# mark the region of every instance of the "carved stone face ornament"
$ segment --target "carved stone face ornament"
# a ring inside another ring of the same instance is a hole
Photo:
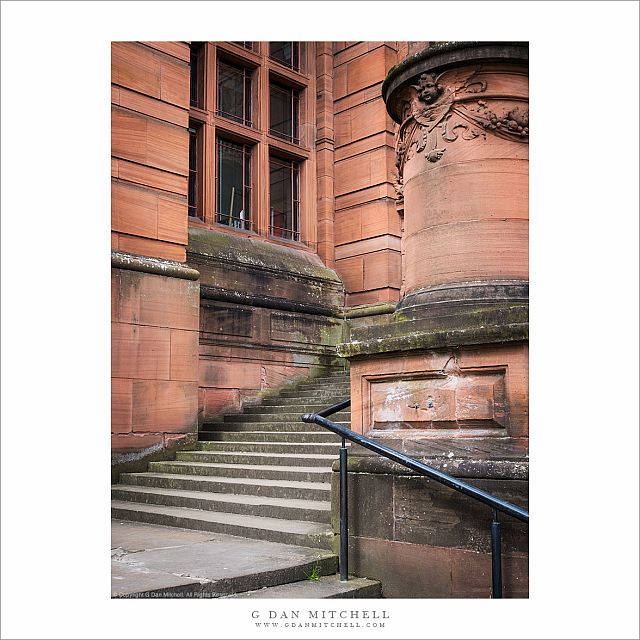
[[[419,85],[414,87],[418,90],[419,99],[427,105],[430,105],[436,102],[439,97],[443,94],[444,90],[442,85],[438,84],[435,74],[429,74],[425,73],[420,76]]]

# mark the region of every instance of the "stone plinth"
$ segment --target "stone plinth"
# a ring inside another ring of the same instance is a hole
[[[146,462],[150,457],[161,458],[177,447],[193,443],[197,437],[199,293],[198,272],[176,262],[112,252],[112,326],[111,349],[112,371],[112,467],[114,473],[146,467]]]

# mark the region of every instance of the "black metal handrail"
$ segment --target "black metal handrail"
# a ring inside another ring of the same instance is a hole
[[[503,512],[525,523],[529,523],[529,512],[478,488],[410,457],[393,448],[386,446],[327,419],[327,417],[350,406],[350,399],[346,399],[316,413],[302,415],[302,421],[306,423],[315,423],[341,436],[342,440],[340,451],[340,575],[341,581],[348,581],[348,539],[347,480],[347,454],[346,443],[347,439],[433,480],[482,503],[493,509],[492,529],[492,597],[502,599],[501,542],[501,526],[498,520],[498,512]]]

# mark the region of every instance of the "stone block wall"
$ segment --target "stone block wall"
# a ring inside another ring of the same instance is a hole
[[[431,480],[413,475],[374,457],[363,454],[352,459],[349,466],[349,568],[352,573],[382,580],[384,598],[490,598],[492,584],[491,561],[491,509]],[[528,598],[528,526],[508,516],[500,516],[502,535],[503,592],[505,598]],[[464,473],[455,473],[456,477],[495,495],[525,508],[528,504],[528,479],[466,477]],[[334,530],[339,531],[338,474],[334,473],[332,488]],[[447,448],[443,444],[441,457],[423,457],[423,461],[446,472],[448,468]]]
[[[335,140],[334,178],[335,182],[335,267],[345,284],[347,306],[393,301],[398,302],[400,286],[400,219],[395,206],[395,194],[392,182],[395,158],[394,141],[394,125],[386,110],[380,89],[387,72],[397,62],[396,43],[382,42],[335,42],[333,46],[333,101]]]
[[[189,45],[181,42],[113,42],[112,47],[111,109],[112,121],[111,179],[112,243],[111,309],[112,317],[112,461],[116,470],[135,464],[147,457],[162,455],[176,446],[194,441],[197,429],[199,297],[198,273],[184,266],[187,241],[187,196],[189,89]]]
[[[186,43],[150,42],[113,42],[112,47],[112,92],[111,96],[112,132],[112,249],[138,255],[184,261],[187,238],[188,113],[189,103],[189,48]]]
[[[199,297],[199,285],[195,281],[132,270],[113,268],[112,276],[112,447],[115,457],[114,461],[126,462],[193,440],[197,429],[197,384]]]

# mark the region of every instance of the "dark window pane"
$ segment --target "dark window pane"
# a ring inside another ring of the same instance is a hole
[[[251,113],[252,113],[251,106],[251,79],[250,74],[245,71],[244,78],[244,118],[246,126],[251,126],[252,122]]]
[[[199,217],[198,181],[198,136],[195,128],[189,128],[189,161],[188,194],[188,215],[192,217]]]
[[[272,83],[270,86],[270,132],[277,136],[298,143],[298,99],[297,92],[293,90]]]
[[[271,158],[270,163],[270,231],[272,236],[288,239],[299,240],[299,213],[297,196],[298,192],[298,163]]]
[[[276,60],[284,65],[297,70],[299,67],[299,42],[270,42],[270,52],[269,54],[272,59]]]
[[[246,145],[241,145],[218,139],[217,148],[218,185],[217,210],[217,222],[237,228],[251,229],[250,197],[251,193],[250,170],[250,151]]]
[[[240,122],[244,122],[244,75],[243,70],[220,62],[218,66],[218,110],[220,114]]]
[[[190,106],[195,107],[202,107],[202,98],[203,92],[202,88],[203,66],[203,55],[204,49],[202,43],[192,43],[190,47]]]

